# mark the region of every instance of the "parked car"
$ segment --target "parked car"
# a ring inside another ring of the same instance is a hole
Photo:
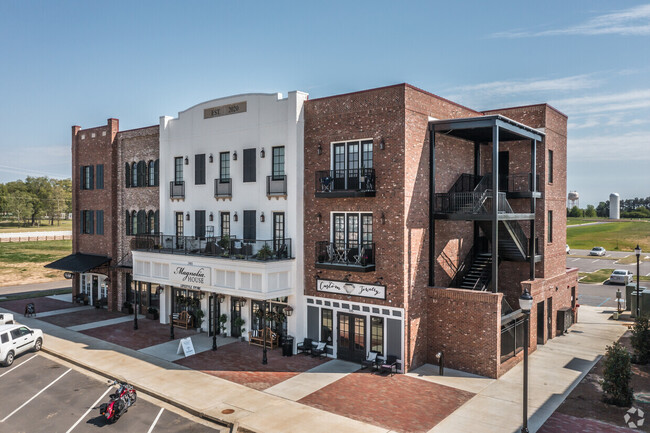
[[[593,247],[589,254],[591,256],[605,256],[606,252],[606,250],[602,247]]]
[[[14,318],[13,314],[7,313],[0,313],[0,325],[13,324],[14,324]]]
[[[17,324],[11,325],[0,325],[0,363],[6,366],[10,366],[13,362],[15,357],[29,350],[40,351],[43,341],[43,332],[39,329],[31,329],[26,326]]]
[[[566,244],[566,254],[570,254],[570,248],[568,244]]]
[[[630,271],[626,270],[614,270],[610,276],[609,283],[623,284],[627,284],[632,283],[633,279],[633,275]]]

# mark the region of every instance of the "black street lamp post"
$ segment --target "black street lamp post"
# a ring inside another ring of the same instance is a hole
[[[175,303],[174,296],[174,290],[175,289],[171,288],[170,307],[170,313],[169,317],[170,327],[170,340],[174,340],[175,336],[174,335],[173,312],[174,308],[174,301]]]
[[[135,299],[134,318],[134,330],[138,330],[138,323],[137,319],[138,311],[138,300],[140,288],[140,283],[135,283],[137,284],[137,288],[135,292]]]
[[[636,297],[637,302],[636,309],[636,318],[638,319],[640,315],[640,294],[639,296],[640,290],[640,261],[641,249],[638,244],[637,245],[634,251],[635,251],[637,262],[637,274]]]
[[[263,355],[262,364],[265,365],[267,364],[267,341],[266,322],[267,318],[266,320],[267,301],[265,300],[263,304]]]
[[[521,430],[522,433],[528,433],[529,431],[527,424],[528,420],[527,412],[528,394],[528,356],[529,334],[529,324],[530,312],[533,303],[533,299],[527,289],[526,289],[519,299],[520,307],[524,314],[524,360],[523,395],[523,422]]]
[[[212,301],[213,305],[212,309],[213,337],[212,346],[212,350],[215,351],[217,350],[217,336],[216,338],[217,330],[217,321],[218,317],[217,313],[218,299],[217,301],[218,296],[216,294],[212,296]]]

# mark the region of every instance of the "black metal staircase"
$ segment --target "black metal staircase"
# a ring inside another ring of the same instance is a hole
[[[460,283],[460,288],[472,290],[486,290],[491,280],[491,269],[492,257],[490,253],[485,253],[481,254],[478,254],[473,261],[469,270]]]

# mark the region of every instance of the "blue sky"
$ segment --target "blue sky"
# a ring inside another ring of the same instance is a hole
[[[70,126],[90,127],[105,124],[107,117],[119,117],[121,130],[157,124],[160,115],[172,115],[205,100],[237,93],[307,91],[312,98],[405,82],[478,109],[547,102],[569,115],[568,189],[581,193],[581,207],[607,199],[610,192],[618,192],[623,199],[650,194],[650,3],[637,1],[451,2],[423,1],[334,1],[324,2],[214,1],[108,1],[7,1],[0,1],[0,183],[31,175],[70,176]]]

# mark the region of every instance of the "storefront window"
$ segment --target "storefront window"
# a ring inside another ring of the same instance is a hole
[[[275,332],[282,336],[287,335],[287,321],[283,311],[287,304],[286,303],[287,297],[282,298],[276,298],[275,300],[267,301],[266,312],[273,312],[275,316],[282,320],[275,320],[271,321],[266,324],[269,327]],[[264,302],[255,300],[251,302],[251,305],[252,329],[262,329],[263,325],[263,318],[259,316],[258,311],[263,308]]]
[[[383,338],[384,336],[383,327],[383,323],[384,319],[380,317],[371,317],[371,335],[370,350],[383,354],[384,352]]]
[[[329,344],[332,345],[333,321],[333,311],[329,309],[322,309],[321,312],[322,324],[321,337],[321,341],[325,341]]]
[[[158,292],[157,285],[151,285],[150,283],[149,287],[150,295],[150,301],[149,305],[154,308],[159,309],[160,307],[160,296]]]

